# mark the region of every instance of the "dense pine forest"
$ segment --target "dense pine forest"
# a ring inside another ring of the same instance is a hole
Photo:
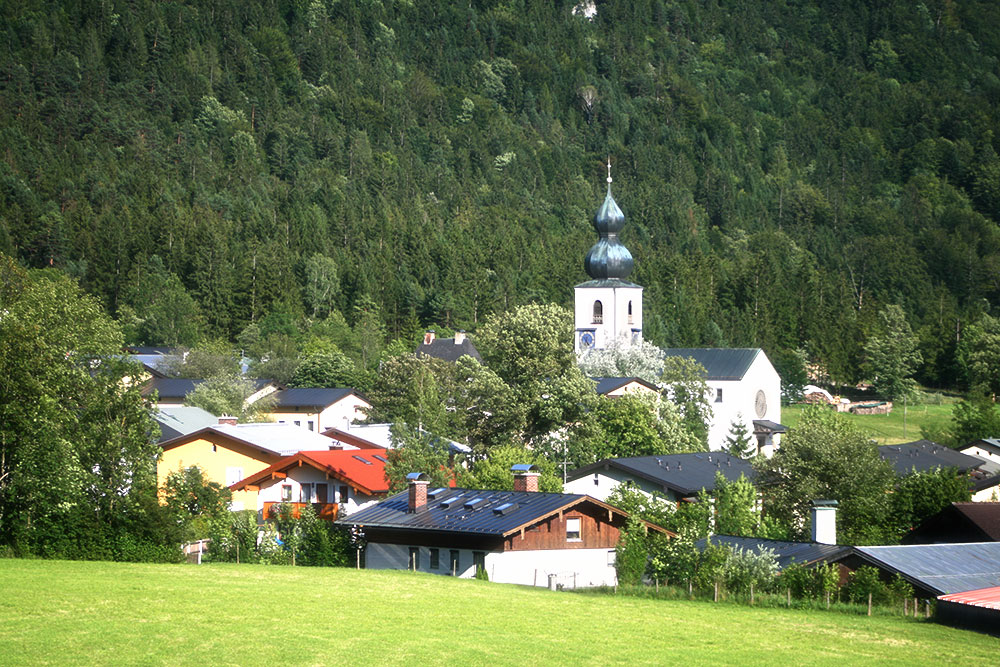
[[[344,353],[368,368],[394,339],[411,345],[423,327],[474,330],[488,316],[529,302],[569,304],[594,232],[588,221],[603,195],[606,159],[612,160],[615,196],[628,218],[622,239],[636,257],[635,281],[645,286],[645,338],[664,346],[762,346],[777,362],[799,350],[841,382],[864,378],[864,348],[886,306],[900,305],[920,344],[919,379],[928,386],[965,386],[970,372],[963,349],[967,331],[989,331],[1000,295],[1000,5],[990,1],[667,1],[596,2],[591,18],[573,1],[211,0],[8,0],[0,5],[0,250],[28,267],[54,267],[77,279],[122,324],[131,343],[193,346],[210,339],[256,348],[258,357],[296,357],[317,337],[333,338]]]

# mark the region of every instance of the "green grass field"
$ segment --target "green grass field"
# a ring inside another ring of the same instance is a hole
[[[401,664],[604,664],[608,663],[775,664],[911,663],[996,664],[1000,639],[901,617],[864,617],[832,612],[752,608],[706,602],[672,601],[555,592],[403,572],[226,565],[142,565],[89,562],[0,560],[0,664]]]
[[[897,444],[921,439],[921,426],[946,427],[950,422],[954,402],[948,402],[938,405],[927,405],[907,406],[905,417],[902,404],[894,405],[893,411],[887,415],[858,415],[843,413],[845,417],[853,421],[866,430],[881,444]],[[805,405],[782,406],[781,415],[781,423],[791,428],[797,425]]]

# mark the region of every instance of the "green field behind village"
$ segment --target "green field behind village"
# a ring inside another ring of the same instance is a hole
[[[940,404],[923,404],[905,407],[901,404],[895,405],[891,413],[884,415],[857,415],[849,413],[842,413],[844,417],[866,430],[881,444],[895,444],[922,439],[921,426],[933,430],[946,429],[950,423],[955,400],[946,397]],[[802,412],[807,406],[803,404],[781,406],[781,423],[791,428],[798,425]]]
[[[577,664],[581,663],[778,664],[909,663],[996,664],[1000,639],[903,617],[849,615],[837,612],[752,608],[721,603],[660,600],[557,592],[405,572],[239,565],[163,565],[0,559],[0,662],[6,665],[39,664],[364,664]]]

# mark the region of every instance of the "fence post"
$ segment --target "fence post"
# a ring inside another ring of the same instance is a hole
[[[689,578],[688,583],[688,591],[689,597],[693,597],[693,587],[692,580],[693,579]]]
[[[826,590],[826,608],[829,609],[830,607],[830,592]]]
[[[786,588],[786,606],[790,608],[790,588]]]
[[[918,613],[918,599],[914,596],[913,603],[913,614],[914,618],[916,618]]]
[[[659,590],[659,583],[658,579],[654,579],[656,593],[657,592],[658,594]]]
[[[869,592],[868,597],[867,615],[871,617],[872,611],[872,594],[873,593]]]
[[[908,602],[909,604],[908,598],[904,597],[903,601],[904,609],[904,617],[908,616],[909,609],[908,606]]]
[[[719,582],[715,580],[714,589],[714,602],[718,602],[719,598]]]
[[[754,585],[752,582],[750,585],[750,603],[752,607],[754,604]]]
[[[925,601],[925,618],[930,618],[930,606],[929,599]]]

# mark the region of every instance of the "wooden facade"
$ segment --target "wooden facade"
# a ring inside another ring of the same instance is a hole
[[[620,514],[610,512],[591,503],[584,502],[556,515],[551,516],[525,528],[523,532],[509,536],[503,542],[503,551],[525,551],[529,550],[613,548],[617,545],[620,533],[625,524],[625,518]],[[580,519],[580,538],[576,540],[567,538],[567,523],[568,519]]]

